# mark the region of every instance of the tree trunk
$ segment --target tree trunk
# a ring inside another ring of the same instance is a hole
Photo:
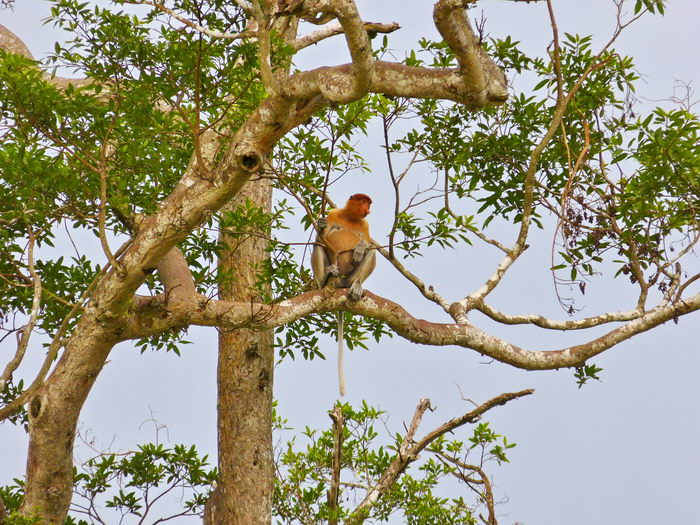
[[[217,378],[218,392],[218,452],[219,482],[206,507],[204,523],[214,525],[269,525],[271,521],[273,474],[272,449],[272,396],[274,356],[272,331],[256,332],[246,329],[226,332],[222,330],[219,336],[219,352]],[[228,249],[221,254],[219,270],[231,280],[220,286],[219,298],[248,301],[255,295],[256,266],[264,262],[267,256],[265,239],[251,238],[240,243],[222,234],[222,240],[228,243]],[[248,199],[266,211],[270,211],[272,190],[269,180],[250,181],[223,210],[233,210]]]
[[[98,329],[96,322],[88,317],[81,322],[51,375],[28,403],[29,427],[29,442],[24,500],[20,511],[23,516],[41,516],[41,525],[62,525],[68,511],[73,491],[73,466],[72,455],[78,419],[82,407],[111,349],[118,340],[108,330]]]

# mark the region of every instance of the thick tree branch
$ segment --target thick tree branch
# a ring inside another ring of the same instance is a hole
[[[417,98],[431,98],[455,101],[473,109],[493,105],[500,105],[508,98],[505,90],[489,91],[485,94],[474,90],[466,82],[458,69],[436,69],[407,66],[393,62],[377,61],[374,68],[374,73],[369,92],[380,93],[394,97]],[[290,77],[283,87],[285,95],[294,98],[300,98],[320,94],[330,101],[340,101],[345,92],[344,87],[351,83],[351,64],[338,65],[298,73]]]
[[[196,292],[194,280],[188,264],[179,248],[174,247],[167,253],[158,266],[158,272],[161,282],[165,288],[167,294],[175,296],[190,296]]]
[[[121,338],[130,339],[152,335],[177,326],[197,325],[212,326],[234,329],[244,327],[260,330],[281,326],[308,315],[329,311],[347,311],[382,321],[402,337],[413,342],[433,346],[461,346],[515,367],[530,370],[545,370],[581,366],[589,359],[630,338],[683,315],[700,309],[700,293],[676,304],[657,307],[588,342],[554,350],[528,350],[491,335],[472,324],[436,323],[414,317],[398,304],[366,291],[362,300],[355,302],[348,301],[346,291],[324,289],[306,293],[291,299],[269,305],[245,302],[216,301],[201,295],[191,295],[188,300],[168,301],[166,297],[137,297]]]
[[[352,61],[348,75],[324,76],[327,81],[332,80],[332,89],[321,90],[328,99],[338,103],[348,103],[363,97],[369,90],[373,80],[375,60],[372,53],[372,49],[366,29],[353,0],[307,0],[303,5],[302,18],[309,21],[324,20],[329,16],[337,19],[342,29]],[[318,68],[317,73],[325,71],[329,68]],[[289,91],[285,89],[285,94],[293,96]]]
[[[434,24],[457,58],[464,83],[468,90],[476,95],[480,104],[485,105],[496,96],[501,96],[505,101],[507,82],[503,73],[481,47],[478,39],[472,29],[465,11],[467,5],[476,0],[439,0],[435,5],[433,13]]]
[[[468,4],[476,2],[474,0],[440,0],[434,5],[433,17],[435,25],[445,41],[454,52],[461,69],[465,75],[465,80],[475,92],[485,90],[486,80],[480,62],[479,43],[473,31],[466,15],[466,8]]]

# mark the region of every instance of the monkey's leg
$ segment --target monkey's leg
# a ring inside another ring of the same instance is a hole
[[[312,251],[311,264],[314,277],[320,289],[327,284],[328,279],[331,275],[336,276],[340,273],[336,264],[332,264],[327,255],[325,249],[321,246],[316,245]]]
[[[350,283],[349,298],[354,301],[359,300],[362,296],[363,291],[362,284],[375,268],[376,264],[376,253],[373,249],[372,251],[365,251],[365,256],[348,278],[348,282]]]

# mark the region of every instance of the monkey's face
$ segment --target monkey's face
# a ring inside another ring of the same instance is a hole
[[[360,214],[363,218],[370,214],[370,210],[371,202],[365,200],[358,202],[358,214]]]
[[[351,196],[351,197],[348,203],[352,207],[358,217],[364,218],[370,214],[370,208],[372,201],[369,197],[363,194],[358,194]]]

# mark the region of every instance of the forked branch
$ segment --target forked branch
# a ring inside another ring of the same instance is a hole
[[[415,441],[414,437],[421,423],[424,413],[431,408],[430,399],[421,399],[414,413],[412,420],[400,445],[396,456],[379,480],[367,493],[365,497],[346,520],[346,525],[356,525],[362,523],[369,515],[371,509],[378,499],[392,487],[411,462],[415,461],[423,450],[441,436],[466,424],[478,421],[484,413],[497,406],[503,405],[515,399],[532,394],[534,390],[528,389],[519,392],[502,394],[487,401],[473,410],[446,422],[430,432],[422,439]]]

